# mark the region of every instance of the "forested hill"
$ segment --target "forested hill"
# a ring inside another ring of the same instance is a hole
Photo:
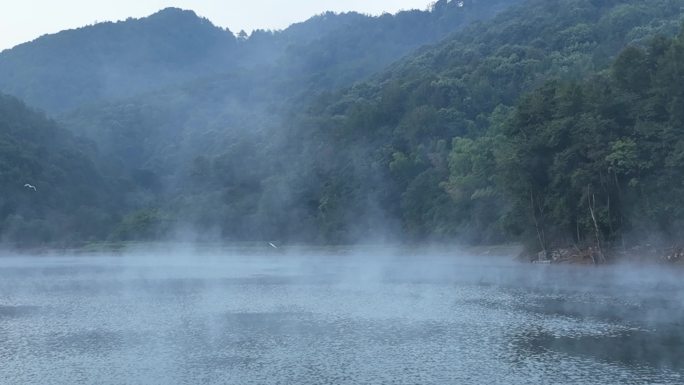
[[[214,73],[223,70],[234,62],[233,58],[238,55],[236,39],[231,32],[213,26],[208,20],[197,17],[193,12],[170,8],[143,19],[132,19],[115,23],[107,22],[45,36],[0,53],[0,90],[24,99],[28,103],[52,113],[70,109],[82,104],[107,98],[127,96],[196,77],[202,73]]]
[[[215,75],[247,69],[266,71],[277,69],[282,76],[310,73],[317,75],[317,82],[338,86],[360,79],[380,69],[419,46],[437,41],[472,21],[489,17],[516,0],[467,1],[468,7],[460,7],[457,3],[440,0],[429,10],[403,12],[374,17],[353,13],[338,14],[326,13],[294,25],[282,31],[255,31],[249,36],[243,32],[236,34],[220,28],[191,11],[169,8],[145,18],[98,24],[45,36],[0,53],[0,91],[20,97],[28,103],[52,114],[64,112],[88,103],[127,97]]]
[[[11,242],[21,244],[36,244],[45,243],[66,245],[77,241],[103,239],[108,235],[108,227],[117,220],[113,217],[115,208],[123,203],[112,191],[112,183],[103,176],[94,164],[97,154],[93,143],[75,138],[71,133],[61,128],[43,115],[30,109],[17,99],[0,94],[0,236],[0,242]]]
[[[384,240],[412,242],[438,241],[480,243],[523,241],[536,250],[570,245],[603,247],[637,238],[625,236],[646,228],[667,242],[681,235],[680,172],[683,85],[681,35],[683,0],[623,1],[562,0],[492,1],[438,1],[430,11],[416,11],[372,18],[355,14],[325,14],[277,33],[262,31],[235,37],[236,49],[252,59],[252,66],[233,62],[231,69],[117,100],[103,100],[58,116],[61,124],[77,134],[91,138],[100,150],[91,159],[119,200],[110,223],[100,228],[112,240],[172,238],[181,233],[199,240],[304,242],[334,244]],[[424,44],[449,30],[456,32],[433,44]]]
[[[111,201],[116,213],[84,232],[71,232],[71,239],[88,239],[92,231],[99,231],[102,239],[151,239],[180,222],[215,239],[242,239],[283,238],[283,228],[302,238],[319,239],[314,223],[306,222],[299,226],[282,226],[283,213],[309,212],[312,203],[295,201],[288,207],[266,206],[265,194],[287,199],[291,180],[284,186],[277,181],[279,173],[272,167],[290,162],[295,169],[299,160],[272,156],[298,135],[276,130],[288,121],[283,112],[307,107],[305,101],[368,76],[421,45],[434,42],[476,20],[487,19],[519,0],[504,0],[452,2],[440,0],[424,11],[409,11],[372,17],[355,13],[324,13],[280,31],[255,31],[249,36],[243,33],[235,35],[212,25],[192,12],[170,8],[146,18],[99,24],[43,37],[0,53],[0,90],[20,96],[34,106],[59,115],[71,109],[77,112],[60,117],[61,123],[77,135],[90,137],[100,149],[92,159],[117,198]],[[48,221],[43,212],[36,211],[24,219],[61,228],[59,221]],[[211,175],[221,176],[208,187],[200,183],[206,164],[211,166]],[[7,190],[5,195],[11,198],[17,193]],[[301,167],[304,176],[310,168]]]
[[[672,36],[680,29],[683,1],[599,1],[568,0],[560,1],[530,0],[501,14],[491,21],[474,26],[434,47],[430,47],[401,61],[371,81],[357,86],[315,106],[304,119],[315,122],[313,131],[323,135],[316,160],[317,175],[322,175],[321,199],[330,235],[334,237],[358,231],[366,212],[381,212],[385,218],[399,219],[403,233],[413,239],[457,239],[475,242],[494,242],[517,238],[529,229],[526,213],[518,211],[511,215],[511,198],[500,184],[496,160],[505,154],[494,149],[499,137],[487,134],[501,130],[507,125],[522,95],[550,79],[575,79],[588,77],[607,69],[614,58],[627,46],[647,44],[654,35]],[[369,231],[374,227],[372,222],[361,233]]]
[[[500,177],[499,182],[488,185],[501,190],[512,204],[510,211],[524,227],[537,250],[550,250],[571,245],[590,245],[601,252],[601,247],[613,245],[628,246],[646,244],[671,247],[680,243],[684,233],[684,74],[684,31],[675,39],[659,37],[639,46],[631,46],[623,51],[608,71],[580,81],[551,81],[523,97],[507,125],[501,131],[492,131],[475,142],[473,147],[490,146],[489,159],[479,154],[473,164],[474,169],[493,166],[490,170]],[[458,178],[478,178],[471,172],[459,168]],[[460,156],[473,156],[471,148],[456,151]],[[492,156],[493,151],[499,151],[506,156]]]

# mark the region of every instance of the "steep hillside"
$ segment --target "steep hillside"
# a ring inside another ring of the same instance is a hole
[[[113,23],[103,23],[46,36],[0,53],[0,91],[15,95],[34,105],[52,113],[71,109],[82,104],[104,99],[128,96],[194,78],[199,74],[214,73],[226,70],[237,54],[237,42],[232,33],[213,26],[208,20],[197,17],[193,12],[170,8],[146,18]]]
[[[681,1],[663,0],[646,5],[636,1],[595,2],[580,0],[549,1],[531,0],[500,13],[495,19],[474,25],[436,45],[419,50],[369,80],[339,93],[314,71],[288,71],[298,66],[283,66],[274,71],[247,71],[238,76],[224,76],[122,103],[84,110],[70,116],[64,121],[99,140],[110,159],[117,159],[128,169],[156,175],[162,187],[157,205],[163,212],[178,213],[194,227],[230,239],[275,239],[343,243],[372,238],[463,240],[473,242],[501,241],[519,235],[524,229],[507,214],[512,204],[493,183],[493,170],[468,170],[477,151],[487,159],[493,145],[475,139],[506,124],[521,95],[552,78],[579,79],[608,68],[613,58],[628,44],[646,42],[656,34],[674,35],[679,29]],[[338,59],[319,67],[335,80],[356,62]],[[319,56],[326,46],[310,52]],[[345,45],[338,43],[329,45],[338,49]]]
[[[629,227],[629,216],[644,215],[654,222],[676,223],[671,206],[640,205],[641,199],[664,199],[660,195],[628,193],[633,179],[679,192],[645,160],[635,170],[622,170],[635,159],[634,148],[650,132],[637,125],[651,116],[625,117],[651,113],[676,126],[676,91],[662,91],[647,80],[651,76],[680,85],[677,69],[663,75],[649,65],[662,62],[673,68],[679,44],[666,39],[679,33],[684,0],[622,1],[563,0],[493,1],[438,1],[432,9],[373,17],[354,14],[324,14],[280,32],[259,31],[229,39],[236,54],[201,63],[230,63],[215,72],[194,69],[177,78],[180,84],[159,83],[114,101],[103,95],[58,117],[63,126],[94,141],[100,150],[92,159],[119,197],[114,213],[122,212],[115,230],[106,236],[112,239],[150,239],[175,231],[205,239],[337,243],[371,240],[497,242],[511,240],[559,239],[586,243],[592,233],[601,242],[616,241]],[[678,143],[678,128],[655,129],[648,140]],[[571,179],[552,178],[548,165],[568,166]],[[661,96],[655,101],[629,88],[633,81]],[[676,176],[677,158],[657,159],[662,168]],[[564,163],[556,157],[575,151],[587,159]],[[622,64],[631,46],[644,52],[628,65]],[[631,104],[651,104],[655,110],[640,111]],[[630,127],[640,135],[629,135],[612,127]],[[628,208],[617,203],[623,198],[636,203]],[[610,148],[589,146],[591,141],[609,144]],[[594,79],[597,89],[583,84],[584,79]],[[598,178],[586,177],[587,170],[597,171]],[[631,177],[647,169],[650,176]],[[588,117],[580,122],[573,112]],[[454,31],[444,40],[425,46]],[[618,179],[606,183],[606,174]],[[157,65],[183,62],[175,59]],[[583,153],[582,146],[597,150]],[[670,105],[660,99],[672,97]]]
[[[364,78],[426,42],[431,42],[476,20],[489,17],[515,1],[439,2],[429,11],[414,11],[376,17],[353,14],[324,14],[276,33],[260,31],[247,38],[239,38],[239,49],[244,49],[253,64],[222,75],[212,76],[119,101],[82,107],[61,117],[62,121],[76,132],[93,139],[108,159],[130,173],[154,175],[161,188],[159,201],[173,206],[168,211],[186,210],[191,213],[201,212],[196,205],[203,201],[212,226],[225,236],[233,236],[235,232],[221,230],[230,223],[241,222],[240,229],[248,229],[247,222],[254,223],[253,230],[245,230],[245,235],[261,237],[265,217],[270,221],[279,216],[272,210],[300,211],[298,199],[287,204],[275,201],[269,208],[262,196],[264,189],[288,190],[290,186],[277,186],[264,180],[283,174],[276,169],[285,163],[302,161],[293,157],[284,159],[291,141],[308,140],[289,127],[293,112],[307,108],[308,104],[339,87]],[[218,175],[222,180],[229,179],[229,185],[197,191],[188,180],[194,176],[196,164],[222,164],[236,170]],[[285,227],[279,220],[268,233],[268,237],[277,237]],[[221,213],[217,200],[231,200],[230,206],[241,206]],[[312,224],[299,234],[317,238],[316,224]],[[235,161],[246,162],[248,157],[250,166],[241,168],[229,163]],[[250,193],[246,186],[262,186]],[[305,175],[309,168],[297,165]],[[274,193],[275,197],[284,197],[290,194]],[[314,218],[308,212],[312,207],[306,207],[307,217]],[[221,193],[222,189],[232,193]]]
[[[675,39],[659,37],[641,46],[631,46],[624,50],[607,72],[579,82],[555,81],[546,84],[523,98],[505,128],[500,133],[491,133],[478,141],[491,143],[507,156],[491,157],[485,162],[496,166],[490,171],[499,176],[497,187],[512,204],[510,216],[527,232],[533,250],[546,251],[578,245],[590,245],[594,251],[593,258],[601,258],[612,250],[642,244],[671,247],[679,244],[684,234],[684,183],[684,31]]]
[[[653,35],[674,35],[679,29],[684,1],[664,0],[645,3],[639,1],[531,0],[503,12],[493,20],[472,27],[433,47],[428,47],[392,66],[389,70],[369,81],[315,105],[303,121],[314,122],[309,135],[319,137],[320,145],[308,156],[315,157],[316,174],[324,176],[319,184],[327,187],[320,197],[329,225],[333,237],[350,232],[359,232],[358,225],[369,211],[399,220],[404,231],[415,239],[458,239],[479,242],[504,240],[505,233],[517,232],[507,220],[508,201],[492,187],[493,169],[467,170],[472,159],[462,157],[460,152],[468,143],[454,138],[476,138],[503,125],[522,94],[553,78],[566,79],[582,78],[606,69],[616,55],[629,44],[646,44]],[[476,158],[478,150],[485,157],[492,144],[479,143],[468,155]]]
[[[48,243],[63,245],[90,239],[100,239],[106,237],[117,220],[114,214],[116,208],[123,202],[111,193],[112,182],[103,177],[93,162],[97,155],[92,142],[77,139],[43,115],[27,107],[20,100],[0,94],[0,242],[21,245]]]
[[[229,73],[236,69],[278,70],[281,76],[308,74],[316,83],[334,86],[348,84],[378,70],[419,46],[436,41],[472,21],[489,17],[507,4],[518,0],[469,1],[469,7],[459,7],[457,3],[442,0],[430,11],[415,11],[373,17],[352,13],[340,14],[326,13],[282,31],[255,31],[251,36],[234,34],[213,25],[193,12],[170,7],[146,18],[98,24],[45,36],[0,53],[0,91],[15,95],[52,114],[67,111],[84,104],[127,97],[218,74]]]

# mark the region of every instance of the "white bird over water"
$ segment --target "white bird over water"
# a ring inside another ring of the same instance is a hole
[[[274,244],[271,242],[268,243],[272,248],[277,249],[279,248]]]
[[[35,186],[27,183],[23,186],[28,189],[32,189],[32,190],[37,192],[37,190]]]

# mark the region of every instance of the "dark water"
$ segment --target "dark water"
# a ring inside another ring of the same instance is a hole
[[[182,257],[132,255],[128,257],[0,257],[0,384],[484,384],[684,384],[684,271],[638,267],[594,268],[520,265],[503,258],[468,258],[448,256],[380,256],[362,253],[356,256],[292,256],[246,257],[208,256]]]

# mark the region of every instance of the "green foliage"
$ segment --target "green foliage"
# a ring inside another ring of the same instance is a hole
[[[156,209],[142,209],[125,216],[114,230],[110,237],[113,241],[133,241],[155,239],[162,239],[167,236],[171,236],[170,232],[173,228],[175,221],[173,217]]]
[[[19,243],[94,240],[147,240],[192,233],[196,239],[264,240],[337,244],[380,239],[488,243],[522,239],[543,249],[554,244],[619,242],[641,226],[660,229],[666,237],[680,236],[684,174],[684,37],[676,38],[683,0],[624,1],[546,0],[447,1],[440,0],[429,10],[378,16],[326,13],[282,31],[262,31],[235,36],[186,11],[167,10],[145,19],[103,24],[45,37],[0,54],[0,88],[58,114],[61,124],[95,143],[76,138],[12,98],[0,99],[0,181],[5,190],[0,198],[0,231],[5,240]],[[41,194],[27,194],[22,181],[35,184]]]
[[[41,243],[52,243],[65,244],[104,237],[110,231],[115,213],[114,209],[120,202],[111,194],[110,187],[92,161],[98,156],[91,143],[74,137],[69,133],[41,114],[29,109],[19,100],[0,94],[0,233],[2,237],[0,241],[25,246]],[[34,185],[35,190],[24,185]]]
[[[435,42],[472,21],[489,17],[513,0],[493,0],[484,5],[472,0],[472,6],[460,8],[453,3],[434,11],[410,11],[373,17],[354,13],[337,14],[329,12],[280,31],[257,30],[248,36],[243,32],[237,37],[230,31],[215,26],[193,12],[174,8],[167,8],[145,18],[97,24],[42,37],[0,53],[0,89],[52,114],[66,113],[82,106],[172,88],[201,79],[219,78],[226,74],[241,76],[244,70],[253,71],[251,82],[263,80],[261,73],[266,72],[271,87],[283,82],[296,86],[298,92],[318,92],[322,88],[346,86],[377,71],[421,45]]]
[[[425,48],[397,63],[368,82],[352,87],[315,111],[318,124],[311,132],[325,132],[325,141],[335,143],[341,158],[352,152],[356,164],[376,165],[354,172],[387,185],[388,201],[400,202],[400,206],[386,206],[391,214],[400,216],[404,232],[416,239],[451,239],[478,242],[497,242],[531,234],[529,222],[562,221],[548,231],[548,238],[565,238],[566,228],[576,230],[577,221],[584,220],[588,202],[615,178],[603,169],[611,162],[628,163],[624,137],[612,133],[634,118],[624,111],[638,94],[615,93],[603,80],[588,90],[571,82],[602,72],[629,42],[630,31],[639,29],[641,45],[645,31],[662,32],[656,25],[679,20],[679,10],[684,2],[664,0],[649,3],[648,7],[637,1],[532,1],[511,7],[489,22],[476,24],[432,47]],[[620,55],[613,71],[635,90],[646,89],[653,64],[637,45]],[[624,215],[614,207],[600,214],[605,237],[610,238]],[[586,112],[587,105],[597,105],[602,98],[609,101],[597,106],[612,118]],[[350,183],[340,190],[355,195],[367,187]],[[612,158],[606,147],[605,143],[618,143]],[[520,101],[520,96],[541,86],[539,90]],[[652,51],[665,49],[653,44]],[[542,87],[550,79],[560,80]],[[557,194],[567,188],[570,195]],[[611,195],[613,206],[619,197]],[[677,107],[680,99],[670,99]]]
[[[342,243],[370,235],[370,231],[393,233],[379,222],[393,222],[400,208],[395,186],[386,183],[389,147],[378,149],[369,161],[360,155],[372,145],[355,140],[356,153],[339,154],[341,144],[329,140],[328,132],[318,124],[336,126],[338,122],[328,122],[307,112],[335,97],[331,92],[359,81],[423,44],[434,42],[476,20],[489,17],[516,0],[497,0],[486,3],[474,1],[463,7],[453,2],[430,11],[412,11],[374,17],[353,14],[323,14],[279,32],[261,31],[240,39],[234,59],[253,68],[227,68],[226,73],[207,77],[121,101],[85,106],[61,117],[65,125],[96,142],[107,163],[101,165],[121,180],[130,181],[133,191],[128,195],[127,209],[135,209],[153,206],[178,213],[200,232],[226,239],[271,239]],[[438,109],[427,107],[413,113],[397,134],[416,145],[447,123],[448,118]],[[360,107],[357,115],[343,117],[345,127],[362,129],[379,119],[391,118],[405,89],[390,89],[383,93],[383,103],[391,108],[382,110]],[[426,166],[417,165],[413,171],[407,171],[405,188]],[[431,163],[426,154],[414,160],[420,164]],[[448,203],[447,195],[435,185],[443,200]],[[333,192],[343,184],[354,186]],[[146,186],[136,180],[156,182]],[[446,92],[448,85],[436,85]]]
[[[629,47],[617,58],[610,74],[579,83],[551,82],[531,93],[522,100],[508,129],[508,144],[516,161],[500,165],[506,177],[503,187],[517,205],[511,214],[521,218],[532,211],[535,225],[546,234],[549,243],[583,243],[624,241],[625,235],[637,229],[650,233],[655,233],[669,241],[682,235],[682,179],[684,170],[682,160],[683,127],[678,117],[680,109],[670,107],[680,94],[684,73],[673,69],[680,66],[682,39],[665,40],[657,37],[646,47]]]
[[[193,12],[169,8],[144,19],[131,19],[115,23],[107,22],[42,37],[0,53],[0,90],[21,98],[30,104],[54,113],[66,111],[82,105],[109,98],[117,98],[152,90],[175,83],[195,78],[197,73],[210,74],[220,72],[234,65],[230,59],[236,54],[237,43],[231,33],[214,26],[205,19],[198,18]]]

